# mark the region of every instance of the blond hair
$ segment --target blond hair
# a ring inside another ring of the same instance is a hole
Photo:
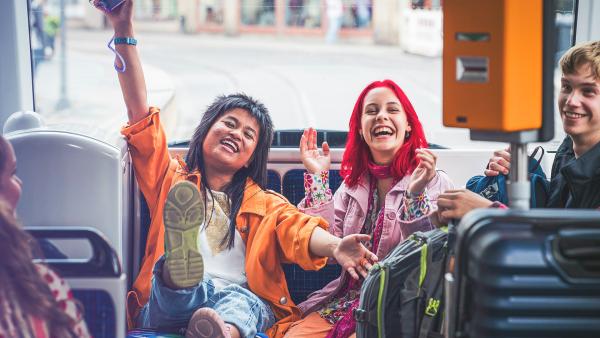
[[[559,63],[563,74],[575,74],[583,67],[589,65],[592,73],[595,79],[600,79],[600,41],[592,41],[579,44],[572,47],[561,57]]]

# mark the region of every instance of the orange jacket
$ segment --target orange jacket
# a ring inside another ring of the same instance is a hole
[[[267,333],[271,337],[282,337],[290,324],[301,318],[300,312],[291,299],[281,264],[285,262],[293,262],[308,270],[318,270],[326,264],[326,258],[312,256],[309,251],[309,242],[313,229],[318,226],[327,229],[327,222],[319,217],[311,217],[300,212],[283,197],[276,193],[263,190],[249,178],[246,184],[243,201],[236,219],[237,229],[246,245],[245,268],[250,290],[269,303],[278,321]],[[148,300],[151,286],[152,270],[155,263],[164,253],[164,237],[163,208],[169,190],[174,183],[183,180],[188,180],[195,183],[200,187],[200,176],[198,171],[188,172],[184,162],[169,156],[165,134],[160,123],[158,108],[151,108],[149,116],[133,125],[124,127],[121,132],[126,137],[139,187],[145,198],[149,208],[151,220],[144,256],[140,271],[127,298],[128,326],[132,328],[141,308]]]

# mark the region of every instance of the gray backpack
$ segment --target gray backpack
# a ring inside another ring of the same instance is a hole
[[[442,337],[443,301],[443,276],[446,269],[449,254],[448,239],[448,231],[436,229],[425,233],[419,232],[415,233],[396,247],[380,262],[373,266],[363,284],[361,290],[359,305],[354,314],[357,323],[356,332],[358,338],[382,338],[386,337],[401,338],[411,338]]]

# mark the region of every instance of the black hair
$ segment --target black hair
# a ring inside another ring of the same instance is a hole
[[[221,243],[227,243],[228,248],[233,247],[234,243],[236,224],[236,217],[242,204],[247,177],[251,178],[261,189],[265,189],[267,181],[267,166],[268,154],[273,136],[273,125],[267,109],[262,103],[242,93],[218,96],[205,112],[190,142],[189,151],[186,157],[186,163],[189,171],[198,169],[201,175],[202,191],[205,198],[205,206],[207,202],[207,194],[212,194],[208,186],[202,149],[202,145],[211,127],[223,114],[235,109],[244,109],[256,120],[260,127],[257,145],[252,155],[251,160],[247,167],[243,167],[236,172],[231,181],[226,185],[224,190],[231,203],[230,222],[228,234]],[[205,207],[205,214],[208,212]]]

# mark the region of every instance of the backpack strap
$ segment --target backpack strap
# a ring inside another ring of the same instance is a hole
[[[422,289],[426,290],[424,294],[428,297],[425,301],[425,308],[422,314],[418,312],[417,316],[422,316],[419,332],[419,338],[428,338],[431,331],[434,330],[433,326],[443,310],[442,297],[443,299],[443,276],[445,271],[447,255],[438,261],[434,262],[433,260],[434,248],[431,246],[426,254],[427,274]],[[447,244],[440,250],[448,250]]]
[[[535,173],[537,169],[541,167],[541,162],[545,153],[545,151],[543,147],[539,146],[537,146],[529,157],[529,173]],[[541,152],[539,159],[536,156],[538,152]]]
[[[388,266],[384,265],[381,270],[380,277],[380,281],[377,300],[377,324],[378,338],[385,338],[386,336],[384,321],[385,315],[385,300],[387,297],[387,290],[389,283],[389,270]]]

